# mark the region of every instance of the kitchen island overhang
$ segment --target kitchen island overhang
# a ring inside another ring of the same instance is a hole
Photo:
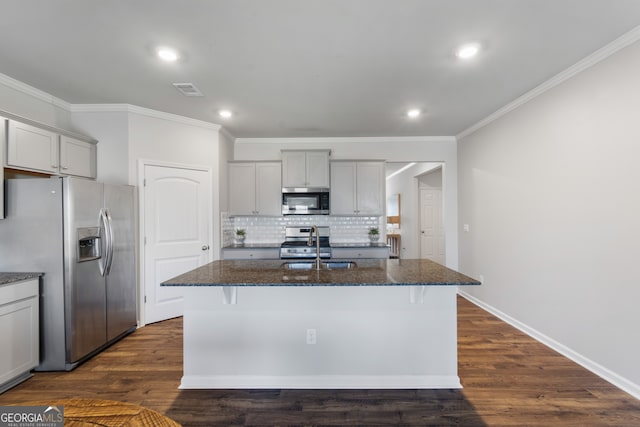
[[[477,281],[429,260],[358,260],[353,268],[290,269],[284,261],[216,261],[167,281],[162,286],[185,286],[184,327],[184,372],[180,389],[220,388],[412,388],[462,388],[457,373],[457,342],[456,295],[458,286],[479,285]]]

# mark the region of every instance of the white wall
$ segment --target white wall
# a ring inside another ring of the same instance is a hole
[[[399,231],[401,235],[401,244],[402,248],[400,258],[420,258],[420,217],[419,194],[419,183],[417,177],[425,173],[430,170],[443,166],[441,163],[421,162],[392,177],[387,180],[387,197],[393,194],[400,194],[401,214],[401,225]],[[441,186],[442,175],[439,174]]]
[[[484,286],[464,289],[474,297],[549,338],[595,370],[612,378],[640,397],[640,169],[640,81],[640,42],[636,42],[459,141],[459,224],[469,224],[471,231],[460,236],[460,266],[462,271],[475,277],[484,276]]]
[[[226,132],[225,130],[221,130],[219,137],[219,158],[218,173],[220,185],[219,190],[220,212],[226,212],[228,209],[228,173],[227,162],[233,160],[233,147],[234,137]]]
[[[393,162],[445,162],[443,182],[446,189],[444,203],[446,215],[445,219],[446,247],[446,254],[447,266],[455,269],[458,265],[457,190],[457,151],[455,138],[449,137],[391,137],[387,138],[294,138],[290,139],[266,138],[236,138],[234,159],[239,160],[273,160],[280,159],[280,149],[331,149],[331,159],[378,159]]]
[[[99,141],[97,145],[97,181],[118,184],[129,184],[129,114],[125,111],[82,111],[72,113],[72,120],[74,128],[79,132],[91,136]]]
[[[192,125],[149,115],[132,112],[129,116],[129,175],[131,185],[136,184],[138,159],[148,159],[181,164],[205,166],[211,167],[214,172],[218,169],[218,128],[215,124],[210,127]],[[217,188],[218,182],[217,174],[215,174],[213,188]]]

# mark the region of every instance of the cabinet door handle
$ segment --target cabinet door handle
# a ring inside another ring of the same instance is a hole
[[[201,249],[203,250],[201,251],[206,251],[210,249],[211,248],[207,245],[203,245]]]
[[[64,170],[67,170],[69,168],[66,166],[62,166],[60,167]]]

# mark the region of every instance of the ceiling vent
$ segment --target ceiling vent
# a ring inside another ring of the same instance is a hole
[[[196,88],[194,84],[190,83],[173,83],[173,86],[183,94],[183,95],[191,97],[200,97],[204,96],[200,91],[198,88]]]

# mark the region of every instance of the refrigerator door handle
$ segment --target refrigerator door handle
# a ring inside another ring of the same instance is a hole
[[[108,235],[106,213],[105,215],[104,209],[100,209],[99,215],[99,219],[100,233],[104,233],[104,239],[101,239],[103,243],[101,245],[101,255],[99,259],[99,267],[100,275],[104,277],[106,273],[107,257],[108,252],[107,235]]]
[[[107,261],[105,265],[105,275],[109,275],[111,268],[113,260],[113,249],[114,251],[113,242],[113,235],[112,218],[107,208],[103,209],[105,214],[106,222],[107,250]]]

